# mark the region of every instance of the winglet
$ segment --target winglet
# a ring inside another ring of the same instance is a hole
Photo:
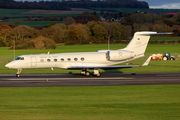
[[[151,59],[152,55],[150,55],[147,59],[141,66],[147,66],[149,63]]]

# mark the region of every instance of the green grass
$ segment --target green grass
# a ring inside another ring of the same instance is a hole
[[[22,87],[0,88],[0,112],[1,120],[16,119],[20,120],[29,119],[57,119],[90,120],[97,120],[101,119],[110,120],[153,120],[158,120],[160,119],[165,120],[180,119],[180,95],[179,97],[180,85],[154,85],[152,86],[113,86],[91,87]]]
[[[159,44],[155,45],[148,45],[145,53],[153,54],[156,53],[160,53],[164,54],[166,52],[170,52],[171,54],[176,56],[177,58],[178,53],[180,56],[179,52],[180,54],[180,50],[179,47],[180,49],[180,44],[172,44],[166,45]]]
[[[11,16],[13,17],[22,17],[27,16],[25,17],[30,17],[33,16],[31,17],[42,16],[52,16],[56,17],[69,16],[74,17],[75,16],[82,15],[80,14],[30,14],[26,13],[28,14],[21,14]]]
[[[12,18],[11,19],[7,19],[7,21],[0,22],[3,23],[10,24],[15,22],[13,21],[20,21],[20,25],[27,25],[32,27],[36,27],[48,25],[48,24],[53,21],[23,21],[25,20],[28,18],[22,18],[21,17],[32,17],[39,16],[37,17],[42,16],[52,16],[56,17],[69,16],[73,16],[71,17],[75,16],[80,15],[82,14],[33,14],[23,13],[25,12],[32,11],[30,10],[25,10],[21,9],[23,10],[15,9],[0,9],[0,16],[12,17]],[[62,23],[64,21],[55,21],[58,23]],[[13,18],[14,17],[16,17],[16,18]],[[20,18],[17,18],[18,17],[20,17]]]
[[[27,54],[36,54],[47,53],[49,50],[51,54],[52,53],[61,53],[76,52],[94,52],[98,50],[106,49],[108,48],[107,44],[100,44],[98,45],[91,44],[87,45],[67,45],[57,46],[57,48],[55,49],[50,50],[50,49],[33,50],[16,50],[16,54],[18,55]],[[13,50],[8,50],[9,47],[0,47],[0,55],[5,54],[12,54],[13,52]],[[120,49],[126,46],[126,44],[113,44],[109,47],[111,47],[111,49]]]
[[[180,37],[152,37],[151,36],[150,41],[156,41],[154,40],[161,41],[167,41],[165,42],[170,41],[176,41],[180,40]]]
[[[58,16],[56,17],[61,16],[76,16],[81,14],[27,14],[23,12],[28,12],[33,10],[27,9],[0,9],[0,16],[15,17],[23,17],[38,16]]]
[[[159,72],[157,73],[173,72],[180,72],[180,60],[176,60],[174,61],[150,61],[150,62],[148,66],[137,68],[139,67],[128,69],[126,69],[118,70],[124,73],[155,73]],[[143,60],[139,59],[141,60],[132,61],[132,63],[136,65],[136,64],[141,65],[145,60],[145,59]],[[112,72],[114,72],[113,70]]]
[[[20,22],[20,25],[25,25],[29,26],[34,27],[44,26],[47,25],[52,22],[61,23],[63,23],[63,21],[23,21],[25,22]]]
[[[86,45],[67,45],[57,46],[57,48],[55,49],[50,50],[50,49],[33,50],[16,50],[16,54],[18,55],[27,54],[35,54],[48,53],[46,52],[50,51],[50,53],[60,53],[77,52],[94,52],[98,50],[108,49],[108,45],[106,44],[90,44]],[[167,51],[167,52],[176,53],[180,53],[179,46],[180,48],[180,44],[176,44],[164,45],[160,44],[154,45],[150,45],[150,43],[147,47],[145,54],[159,53],[163,53]],[[0,55],[7,54],[12,54],[13,52],[13,50],[8,50],[9,47],[0,47]],[[119,49],[121,49],[127,46],[127,44],[111,44],[110,47],[110,49],[114,50]]]
[[[14,18],[10,19],[6,19],[6,21],[23,21],[28,19],[26,18]]]
[[[0,9],[0,16],[8,16],[8,17],[21,14],[21,13],[30,11],[32,10],[24,9]]]

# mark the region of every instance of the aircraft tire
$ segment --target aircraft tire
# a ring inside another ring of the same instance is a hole
[[[97,77],[100,77],[101,74],[99,72],[98,74],[93,74]]]
[[[15,76],[19,78],[20,76],[20,74],[15,74],[17,75]]]
[[[88,71],[84,74],[87,76],[91,75],[90,74],[90,72]]]

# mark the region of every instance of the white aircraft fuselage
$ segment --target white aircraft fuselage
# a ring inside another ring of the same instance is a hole
[[[17,58],[11,62],[6,65],[6,67],[8,67],[12,69],[21,69],[40,68],[58,68],[67,69],[73,67],[81,66],[82,67],[92,66],[96,67],[101,66],[108,66],[118,64],[132,60],[136,55],[132,52],[121,50],[120,50],[117,52],[121,54],[119,54],[119,58],[121,60],[108,60],[107,52],[91,52],[73,53],[68,53],[50,54],[46,54],[28,55],[22,55]],[[116,59],[118,59],[117,57],[113,57]]]

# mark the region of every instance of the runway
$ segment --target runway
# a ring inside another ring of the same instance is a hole
[[[89,76],[85,76],[78,74],[21,74],[20,78],[15,77],[15,74],[0,74],[0,87],[36,87],[55,86],[110,86],[129,85],[157,85],[176,84],[180,84],[180,73],[140,73],[134,74],[136,73],[131,74],[115,73],[103,73],[102,72],[101,77]]]

